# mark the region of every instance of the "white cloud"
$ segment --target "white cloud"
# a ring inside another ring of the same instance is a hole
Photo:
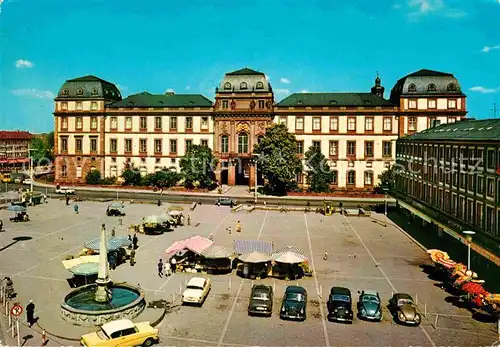
[[[301,90],[300,93],[307,93],[310,91],[303,89],[305,90]]]
[[[46,99],[51,99],[55,98],[55,94],[52,92],[48,90],[41,90],[33,88],[29,89],[30,88],[26,88],[22,89],[15,89],[11,91],[13,95],[20,96],[33,98]]]
[[[475,86],[468,89],[471,91],[478,92],[487,94],[488,93],[495,93],[499,91],[500,89],[500,88],[495,89],[493,88],[487,88],[480,86]]]
[[[482,51],[483,53],[487,53],[491,51],[492,50],[500,49],[500,45],[497,45],[493,46],[487,46],[483,47]]]
[[[408,5],[411,10],[409,14],[409,18],[415,20],[423,16],[428,15],[435,15],[444,17],[457,19],[466,16],[466,12],[461,9],[448,7],[445,5],[443,0],[409,0]]]
[[[15,64],[16,68],[32,68],[34,65],[31,61],[24,59],[18,59]]]
[[[191,88],[190,84],[189,86],[188,84],[185,88],[185,90],[190,90]]]
[[[274,90],[276,94],[290,94],[290,90],[288,89],[276,89]]]
[[[167,93],[175,93],[175,90],[171,88],[169,88],[164,92]]]
[[[282,77],[281,79],[280,77],[280,82],[286,84],[290,84],[291,82],[288,78]]]

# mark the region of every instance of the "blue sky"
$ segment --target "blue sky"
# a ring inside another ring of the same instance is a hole
[[[396,80],[409,73],[424,68],[454,73],[468,97],[469,116],[480,118],[493,117],[493,102],[500,103],[500,0],[370,0],[235,1],[231,0],[193,1],[147,0],[1,0],[0,27],[1,78],[0,83],[0,129],[23,129],[36,132],[52,130],[53,124],[52,112],[54,95],[66,79],[93,74],[117,84],[125,96],[145,90],[158,94],[172,88],[177,93],[201,93],[213,100],[214,90],[224,73],[247,66],[265,73],[270,77],[278,101],[291,92],[310,91],[369,91],[378,70],[388,95]]]

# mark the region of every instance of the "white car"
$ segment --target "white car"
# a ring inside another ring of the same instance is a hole
[[[192,277],[189,281],[183,294],[182,301],[184,303],[188,303],[202,305],[209,292],[211,288],[211,284],[210,279],[201,277]]]
[[[61,188],[56,188],[56,191],[55,189],[56,194],[74,194],[75,192],[75,190],[68,187],[59,187]]]
[[[27,185],[31,185],[31,181],[32,182],[30,178],[27,178],[23,180],[22,183],[22,184]]]

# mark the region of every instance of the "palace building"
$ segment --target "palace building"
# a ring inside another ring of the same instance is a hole
[[[144,92],[123,98],[116,85],[94,76],[87,76],[69,80],[64,83],[55,99],[55,135],[56,181],[67,183],[83,183],[89,170],[97,169],[106,177],[119,177],[127,164],[131,164],[145,174],[166,168],[179,168],[179,162],[191,144],[209,146],[220,161],[216,170],[217,180],[222,184],[255,186],[255,166],[253,162],[253,147],[272,123],[284,123],[297,139],[297,155],[302,156],[310,146],[319,146],[335,172],[333,186],[339,190],[372,190],[380,174],[395,161],[395,141],[400,137],[426,129],[435,124],[453,122],[466,116],[466,99],[456,78],[451,74],[428,70],[421,70],[401,78],[394,87],[388,99],[384,98],[384,88],[378,75],[370,91],[355,93],[296,93],[276,102],[272,87],[264,73],[247,68],[225,74],[215,92],[215,102],[199,94],[153,94]],[[305,173],[297,177],[298,183],[305,183]],[[260,174],[257,179],[262,183]]]

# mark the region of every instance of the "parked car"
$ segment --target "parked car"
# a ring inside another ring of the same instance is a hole
[[[188,282],[183,294],[182,301],[184,303],[186,303],[202,305],[208,294],[211,288],[211,284],[210,279],[201,277],[193,277]]]
[[[18,177],[14,179],[14,183],[19,184],[21,184],[23,180],[21,177]]]
[[[421,322],[421,316],[413,299],[410,295],[403,293],[394,293],[389,302],[389,309],[396,321],[401,324],[418,326]]]
[[[329,298],[327,303],[328,313],[328,318],[329,320],[345,322],[352,323],[353,319],[352,298],[350,290],[346,288],[342,287],[332,287],[331,289]]]
[[[22,183],[22,184],[27,185],[31,185],[31,181],[32,182],[30,178],[27,178],[23,180]]]
[[[136,346],[140,345],[145,346],[150,346],[159,341],[158,329],[152,327],[149,322],[134,323],[127,319],[122,319],[109,322],[102,325],[99,331],[87,334],[82,336],[80,341],[82,346],[94,347],[103,346],[109,347],[114,346]]]
[[[370,320],[378,321],[382,321],[383,317],[382,309],[381,304],[381,300],[378,292],[365,290],[357,293],[360,293],[357,305],[359,318]]]
[[[307,293],[304,288],[297,286],[288,286],[285,291],[280,312],[280,318],[283,319],[306,320]]]
[[[219,206],[223,205],[232,207],[236,205],[236,201],[230,198],[217,198],[215,205]]]
[[[59,187],[55,189],[56,194],[66,194],[70,195],[75,193],[75,190],[68,187]]]
[[[273,301],[273,290],[271,286],[263,285],[254,285],[251,290],[251,293],[249,301],[248,312],[249,315],[255,314],[258,315],[265,315],[270,317],[272,315]]]

